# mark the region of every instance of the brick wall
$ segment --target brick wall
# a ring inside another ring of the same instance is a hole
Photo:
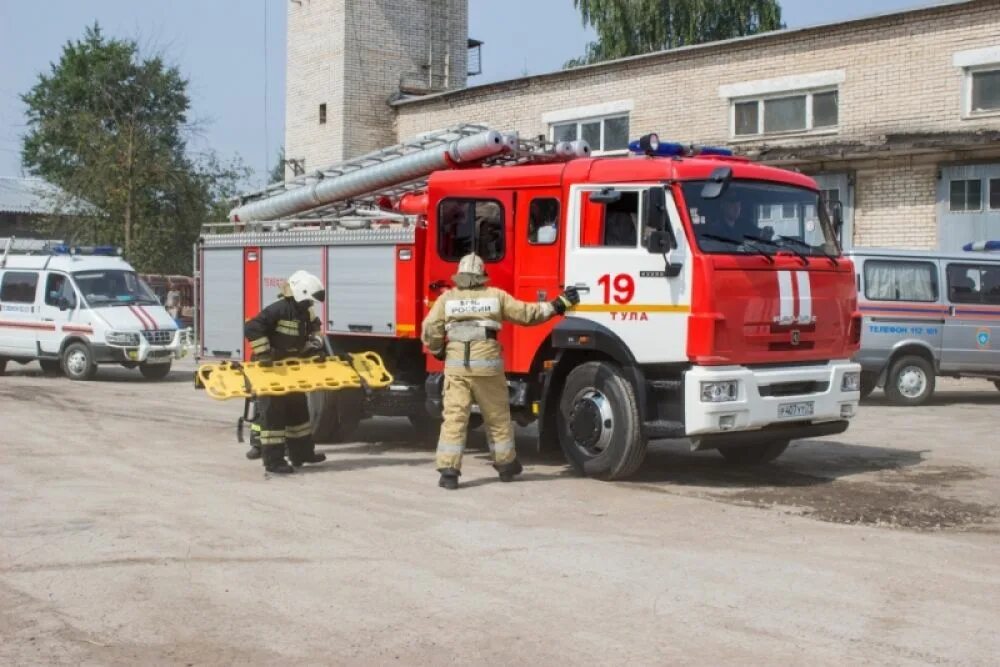
[[[854,245],[860,247],[894,247],[912,249],[932,249],[937,245],[936,199],[937,183],[937,166],[902,162],[895,164],[881,164],[873,168],[858,170],[856,174]]]

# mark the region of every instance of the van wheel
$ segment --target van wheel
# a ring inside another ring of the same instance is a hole
[[[339,391],[316,391],[308,393],[307,397],[314,441],[318,444],[343,442],[355,431],[361,419],[363,408],[361,391],[341,390]]]
[[[997,389],[1000,390],[1000,380],[996,381],[994,381],[994,384]],[[4,362],[0,362],[0,374],[4,373],[3,372],[2,363]]]
[[[97,370],[97,366],[93,359],[91,349],[85,343],[75,342],[67,346],[63,352],[61,359],[62,369],[66,376],[72,380],[79,381],[85,381],[93,379]]]
[[[57,359],[39,359],[38,362],[44,374],[49,375],[57,375],[62,373],[62,369],[61,360]]]
[[[142,363],[139,366],[139,370],[143,377],[149,380],[161,380],[167,377],[171,370],[172,362],[156,364]]]
[[[933,394],[935,386],[935,376],[933,367],[925,358],[913,355],[901,357],[893,363],[889,371],[885,387],[885,392],[889,401],[897,405],[908,406],[919,406],[927,402]]]
[[[5,373],[6,367],[8,360],[5,358],[0,357],[0,376],[4,375]]]
[[[579,474],[610,480],[627,478],[638,470],[646,454],[647,441],[642,431],[635,393],[632,386],[618,366],[608,362],[587,362],[576,367],[568,375],[560,398],[557,427],[560,443],[566,458]]]
[[[777,440],[746,446],[720,448],[719,451],[728,463],[740,465],[759,465],[771,462],[783,454],[790,444],[790,440]]]
[[[869,397],[877,387],[878,377],[877,373],[866,371],[862,371],[860,378],[860,398],[863,400]]]

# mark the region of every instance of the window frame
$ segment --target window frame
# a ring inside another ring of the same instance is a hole
[[[6,269],[0,279],[0,302],[15,304],[36,304],[40,279],[40,272],[36,270]],[[13,300],[3,298],[3,292],[9,277],[15,275],[29,275],[34,277],[34,291],[30,300]]]
[[[983,181],[983,177],[970,177],[968,178],[952,178],[948,180],[948,196],[947,205],[949,214],[958,214],[956,215],[969,214],[976,215],[984,212],[984,207],[987,203],[988,192],[984,193]],[[952,188],[954,184],[959,182],[965,184],[964,200],[966,205],[968,204],[968,182],[979,182],[979,208],[973,208],[953,209]]]
[[[729,98],[729,128],[730,136],[733,141],[752,141],[768,137],[780,137],[839,133],[842,118],[840,88],[839,84],[809,88],[786,90],[756,95],[747,95]],[[805,128],[774,132],[766,132],[765,127],[765,103],[769,100],[791,98],[805,96]],[[814,126],[814,96],[827,93],[837,93],[837,124],[818,127]],[[757,102],[757,132],[753,134],[737,134],[736,121],[736,105]]]
[[[985,64],[963,67],[963,90],[962,115],[963,119],[977,119],[987,117],[1000,116],[1000,107],[994,109],[990,109],[979,111],[973,110],[974,88],[974,78],[976,74],[989,73],[1000,73],[1000,62],[994,62]]]
[[[583,236],[586,229],[584,219],[580,218],[573,241],[574,250],[600,252],[615,251],[646,250],[642,247],[643,235],[643,217],[646,204],[643,193],[655,186],[647,185],[625,184],[609,184],[596,186],[589,184],[578,192],[581,199],[587,198],[594,193],[610,187],[624,194],[635,194],[637,200],[636,207],[636,245],[607,245],[603,243],[607,231],[606,227],[607,219],[607,205],[602,205],[603,215],[601,221],[602,243],[594,245],[584,245]],[[580,212],[581,216],[586,214],[586,205],[581,201]]]
[[[488,259],[480,255],[483,260],[484,264],[492,264],[501,262],[507,257],[508,243],[506,208],[501,200],[489,197],[456,196],[458,197],[445,197],[438,201],[436,213],[437,237],[435,244],[438,258],[445,262],[458,262],[462,258],[453,259],[446,257],[442,251],[442,245],[444,227],[441,220],[441,207],[447,202],[454,202],[493,203],[497,205],[500,211],[500,220],[503,233],[503,243],[501,255],[494,259]],[[477,237],[474,241],[472,251],[478,254]]]
[[[984,198],[984,205],[987,211],[1000,211],[1000,177],[995,178],[987,176],[985,179],[987,183],[987,189],[986,196]],[[995,192],[997,196],[997,206],[993,207],[993,198]]]
[[[864,261],[862,269],[862,273],[864,284],[864,296],[867,301],[882,303],[939,303],[941,299],[941,288],[938,267],[933,261],[919,260],[893,259],[871,258]],[[934,295],[933,299],[889,299],[872,297],[869,293],[870,283],[868,273],[869,265],[917,266],[930,267]]]
[[[590,116],[586,116],[558,121],[550,121],[548,135],[550,141],[555,142],[556,128],[561,126],[576,125],[576,135],[578,141],[582,136],[582,126],[596,122],[600,122],[600,148],[591,146],[591,154],[596,156],[623,155],[628,153],[628,140],[631,130],[631,112],[626,111]],[[605,138],[605,121],[622,118],[628,120],[629,128],[626,134],[626,144],[623,148],[604,150]]]

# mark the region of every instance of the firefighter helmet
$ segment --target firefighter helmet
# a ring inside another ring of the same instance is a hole
[[[299,270],[292,274],[288,280],[288,285],[291,295],[296,302],[302,302],[312,300],[323,302],[325,299],[325,292],[324,287],[320,279],[313,275],[303,270]]]
[[[484,262],[476,253],[471,253],[461,258],[458,266],[457,273],[462,274],[466,274],[477,277],[486,277]]]

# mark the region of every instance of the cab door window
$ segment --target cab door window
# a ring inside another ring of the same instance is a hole
[[[589,200],[589,192],[583,193],[584,201],[584,218],[581,227],[580,247],[591,248],[622,248],[638,246],[639,205],[639,191],[620,192],[620,197],[617,201],[604,204],[595,203]]]
[[[46,305],[59,308],[65,305],[68,308],[74,308],[76,304],[75,292],[68,276],[64,274],[50,273],[46,281],[45,298]]]
[[[467,254],[474,252],[486,262],[497,262],[503,258],[505,251],[505,231],[504,208],[500,202],[491,199],[448,198],[441,201],[438,207],[438,250],[440,258],[446,261],[458,261]]]

